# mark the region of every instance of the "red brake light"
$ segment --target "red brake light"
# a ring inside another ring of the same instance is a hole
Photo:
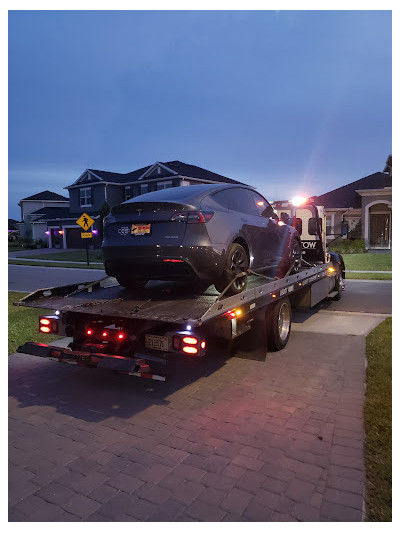
[[[44,325],[48,325],[50,324],[50,320],[46,318],[41,318],[40,320],[40,324]]]
[[[102,336],[102,337],[106,338],[104,337],[108,337],[108,332],[107,331],[103,331]]]
[[[206,343],[204,340],[201,344],[201,349],[205,349],[206,345]]]
[[[92,329],[88,329],[86,332],[87,335],[89,336],[93,334],[93,330]]]
[[[118,340],[124,340],[126,336],[124,333],[120,332],[117,336]]]
[[[185,262],[183,260],[173,259],[163,259],[163,262],[170,262],[177,263],[181,263]]]
[[[194,355],[198,353],[198,349],[196,347],[192,346],[184,346],[183,349],[184,352],[189,354],[193,354]]]
[[[174,350],[180,350],[181,348],[181,338],[179,336],[175,335],[173,338],[173,346]]]
[[[183,343],[187,344],[194,345],[198,344],[198,339],[194,337],[191,337],[187,336],[183,338]]]
[[[178,212],[180,213],[175,213],[170,219],[170,221],[185,222],[187,221],[187,212]]]
[[[50,333],[50,328],[47,326],[40,326],[40,328],[39,328],[41,332],[46,333]]]
[[[170,221],[174,221],[192,223],[206,223],[212,218],[214,213],[210,211],[206,212],[200,211],[191,211],[187,212],[174,213],[170,219]]]

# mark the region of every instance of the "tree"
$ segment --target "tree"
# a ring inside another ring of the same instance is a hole
[[[107,202],[105,202],[101,208],[99,212],[98,227],[98,241],[101,245],[103,238],[104,231],[103,233],[103,221],[104,217],[108,215],[110,212],[110,208]]]

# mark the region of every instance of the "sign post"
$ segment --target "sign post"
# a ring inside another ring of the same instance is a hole
[[[89,239],[92,238],[92,232],[88,231],[95,221],[88,215],[85,213],[83,213],[76,222],[85,231],[81,233],[81,238],[87,239],[86,240],[86,256],[87,264],[89,267]]]

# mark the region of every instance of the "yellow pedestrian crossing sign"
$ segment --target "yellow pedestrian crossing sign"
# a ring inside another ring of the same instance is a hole
[[[95,221],[88,215],[85,213],[84,212],[78,220],[75,222],[85,230],[87,230],[93,225]]]

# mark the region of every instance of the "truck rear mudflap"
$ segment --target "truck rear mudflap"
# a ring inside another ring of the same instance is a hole
[[[16,352],[28,354],[70,364],[110,370],[117,372],[134,376],[161,381],[166,381],[166,372],[162,370],[164,367],[166,371],[166,360],[162,357],[154,357],[147,354],[137,354],[133,357],[124,357],[119,355],[115,355],[100,353],[90,353],[39,343],[28,342],[18,348]]]

